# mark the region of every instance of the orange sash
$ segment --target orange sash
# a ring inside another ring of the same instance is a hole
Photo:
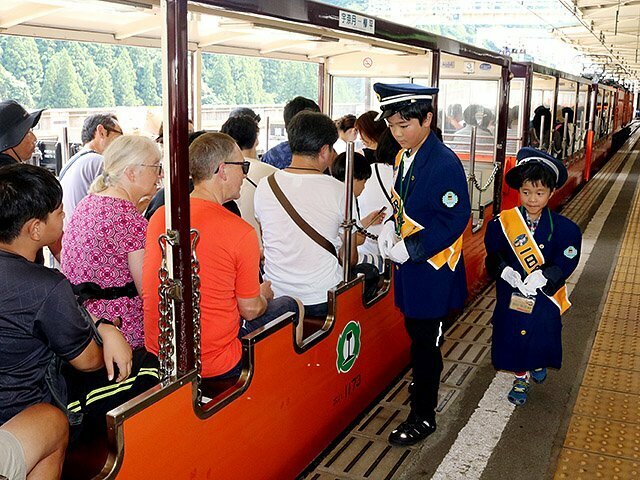
[[[404,204],[401,197],[396,191],[394,186],[391,191],[392,203],[394,214],[394,221],[397,226],[398,220],[398,213],[402,210],[402,223],[400,226],[400,236],[404,239],[424,229],[425,228],[408,215],[404,209]],[[463,235],[459,235],[461,236],[450,246],[444,249],[429,259],[428,261],[437,271],[447,263],[450,269],[454,271],[462,254]],[[405,150],[401,150],[396,157],[394,170],[397,172],[399,165]]]
[[[545,260],[537,244],[531,231],[528,227],[518,207],[500,212],[499,220],[503,231],[509,243],[525,272],[528,275],[537,268],[544,264]],[[547,296],[558,308],[562,315],[571,305],[568,299],[568,293],[566,284],[552,296]]]

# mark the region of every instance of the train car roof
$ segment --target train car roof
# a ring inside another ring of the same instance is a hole
[[[189,2],[189,49],[211,52],[318,62],[330,57],[356,51],[364,51],[392,55],[420,55],[435,49],[481,61],[506,66],[511,62],[508,57],[417,29],[310,0],[293,0],[286,2],[260,0],[239,2],[231,0],[211,1]],[[159,0],[6,0],[0,1],[0,33],[32,37],[146,47],[160,47],[162,20]]]

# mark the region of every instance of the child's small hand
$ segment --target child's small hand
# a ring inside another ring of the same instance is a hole
[[[511,267],[505,267],[500,276],[504,280],[509,284],[512,288],[521,290],[524,285],[520,274]]]

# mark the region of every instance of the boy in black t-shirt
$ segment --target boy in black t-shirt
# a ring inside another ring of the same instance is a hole
[[[94,371],[106,366],[110,381],[114,377],[115,365],[118,370],[117,382],[126,379],[131,371],[132,353],[125,339],[114,325],[97,321],[96,326],[104,344],[104,349],[94,341],[93,329],[82,316],[68,280],[58,272],[34,263],[37,252],[43,247],[57,241],[62,233],[62,189],[53,174],[39,167],[22,164],[0,168],[0,297],[0,445],[4,446],[0,455],[0,477],[19,478],[36,473],[45,478],[59,478],[67,440],[68,427],[65,416],[49,405],[54,400],[45,380],[46,370],[54,356],[58,356],[80,371]]]

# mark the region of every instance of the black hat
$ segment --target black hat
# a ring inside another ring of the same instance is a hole
[[[255,120],[259,124],[261,119],[260,115],[255,113],[251,108],[247,107],[238,107],[231,111],[229,115],[229,118],[244,116],[248,116]]]
[[[16,146],[24,139],[30,129],[34,127],[39,121],[43,109],[34,112],[30,114],[18,103],[13,100],[9,100],[0,102],[0,152]]]
[[[555,189],[560,188],[567,181],[568,175],[566,167],[562,162],[545,152],[532,147],[523,147],[518,152],[516,158],[516,166],[507,172],[505,176],[506,183],[512,188],[518,188],[518,172],[521,167],[531,162],[537,162],[551,171],[555,177]]]
[[[381,113],[376,117],[375,121],[381,120],[391,116],[403,108],[415,102],[431,103],[433,96],[438,93],[439,89],[434,87],[426,87],[416,84],[393,84],[375,83],[373,86],[380,104]]]

